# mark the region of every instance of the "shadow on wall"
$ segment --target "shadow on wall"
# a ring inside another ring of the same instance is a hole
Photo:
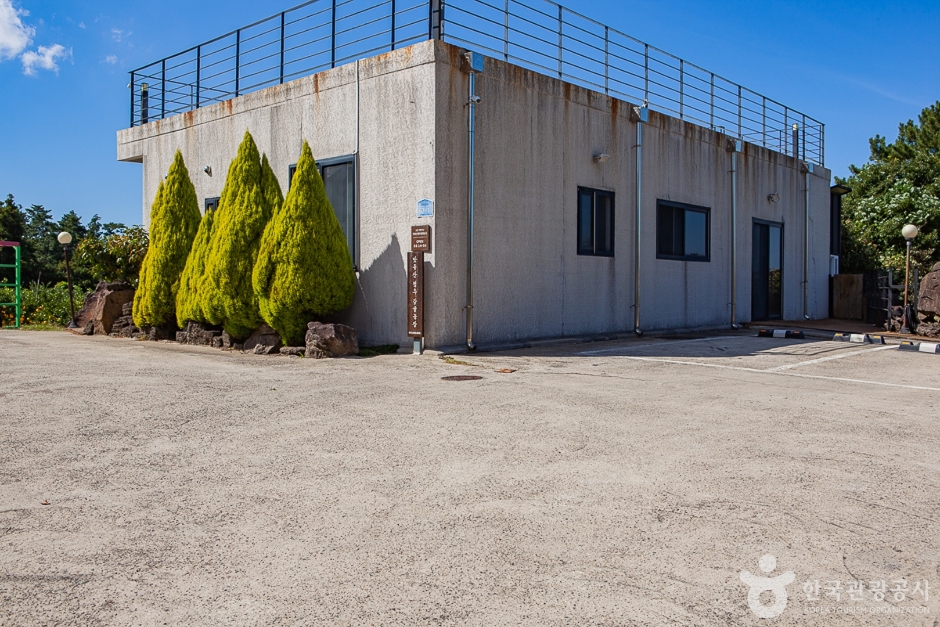
[[[359,345],[404,344],[407,340],[406,301],[406,265],[397,235],[393,235],[390,242],[380,255],[373,260],[369,266],[359,272],[352,306],[343,312],[324,317],[323,321],[345,324],[358,330]]]

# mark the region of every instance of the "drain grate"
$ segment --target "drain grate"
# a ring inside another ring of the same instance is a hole
[[[458,375],[454,376],[448,376],[442,377],[442,380],[447,381],[465,381],[480,380],[484,378],[482,376],[470,375]]]

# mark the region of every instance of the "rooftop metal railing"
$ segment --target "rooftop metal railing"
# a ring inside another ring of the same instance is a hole
[[[666,52],[548,0],[314,0],[131,72],[131,127],[190,110],[421,41],[438,38],[502,60],[656,110],[819,165],[824,165],[824,124],[807,115]]]

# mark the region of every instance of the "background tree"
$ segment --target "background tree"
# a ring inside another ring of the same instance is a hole
[[[912,264],[920,270],[921,275],[940,259],[937,249],[940,230],[940,101],[920,112],[917,124],[911,120],[900,125],[897,139],[890,145],[884,137],[876,136],[870,140],[871,157],[863,167],[850,166],[851,176],[837,181],[853,189],[843,200],[843,256],[841,262],[843,272],[857,272],[885,268],[903,272],[905,265],[906,245],[900,229],[908,222],[917,225],[920,231],[912,251]]]
[[[287,198],[280,210],[276,212],[265,230],[253,275],[253,284],[264,320],[279,333],[285,342],[296,344],[302,340],[307,324],[312,318],[345,309],[352,303],[355,287],[355,277],[351,257],[342,228],[326,196],[324,185],[308,144],[305,141]]]
[[[133,313],[135,323],[138,327],[163,325],[176,322],[176,299],[182,273],[201,219],[196,192],[179,149],[166,177],[159,187],[156,199],[151,208],[150,245],[141,266],[139,283],[135,295]]]
[[[178,326],[182,328],[188,321],[201,322],[209,322],[203,310],[200,286],[203,281],[213,227],[215,211],[207,211],[201,220],[183,271],[180,280],[180,286],[177,296],[177,306],[176,313]]]
[[[86,237],[75,251],[75,258],[99,281],[123,281],[136,286],[138,279],[141,265],[148,249],[149,241],[147,230],[140,226],[119,228],[102,237]]]
[[[12,195],[8,195],[6,199],[0,206],[0,241],[13,241],[23,243],[24,239],[26,218],[21,206],[17,205]],[[0,264],[11,264],[15,262],[15,251],[3,247],[0,251]],[[0,283],[13,283],[15,270],[0,267]]]
[[[236,157],[230,165],[215,218],[203,282],[200,286],[202,307],[209,322],[221,325],[234,338],[242,339],[248,336],[262,321],[256,296],[252,288],[251,279],[261,237],[273,211],[272,199],[281,197],[279,187],[266,193],[262,188],[262,165],[258,148],[247,130]]]

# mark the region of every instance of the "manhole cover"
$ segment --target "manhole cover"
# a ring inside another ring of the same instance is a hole
[[[449,381],[465,381],[480,380],[484,377],[473,375],[457,375],[455,376],[448,376],[442,377],[442,380]]]

